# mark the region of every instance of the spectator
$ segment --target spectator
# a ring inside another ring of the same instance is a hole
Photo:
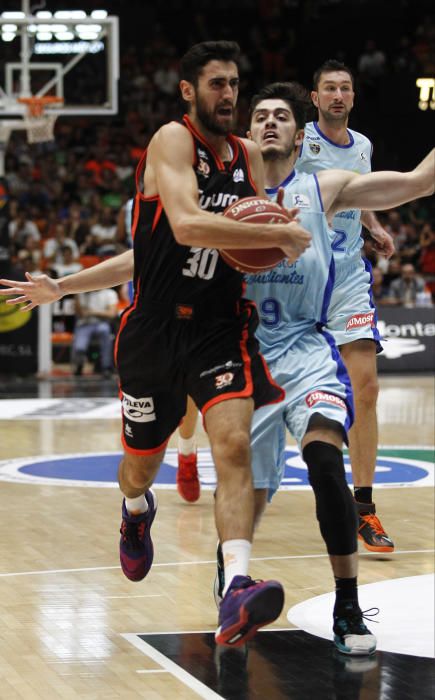
[[[429,290],[431,292],[432,298],[435,302],[435,225],[427,223],[423,227],[420,236],[420,241],[421,253],[419,263],[420,269],[424,278],[426,286]]]
[[[400,277],[392,282],[389,289],[389,296],[391,299],[391,304],[398,305],[402,305],[409,308],[416,306],[417,296],[425,292],[425,283],[421,276],[416,275],[415,268],[412,264],[408,263],[402,266]]]
[[[384,276],[382,270],[378,267],[374,267],[372,270],[373,281],[372,284],[372,289],[373,299],[376,305],[376,306],[385,305],[389,305],[389,300],[388,287],[384,283]]]
[[[59,278],[78,272],[83,269],[83,265],[77,260],[72,248],[68,243],[64,243],[60,250],[60,255],[58,254],[54,263],[50,267],[50,272],[54,273],[55,276]]]
[[[117,227],[112,210],[108,207],[104,207],[102,210],[96,223],[92,225],[90,230],[93,242],[96,246],[96,251],[98,255],[109,255],[115,253],[116,240],[117,234]]]
[[[92,173],[94,185],[99,186],[102,181],[102,175],[104,170],[108,170],[112,172],[116,172],[116,164],[106,156],[103,149],[99,146],[95,148],[95,156],[86,161],[85,166],[85,170]]]
[[[377,48],[376,43],[373,39],[368,39],[365,44],[365,48],[358,60],[358,68],[362,81],[370,85],[373,85],[378,82],[385,72],[386,57],[383,51]]]
[[[403,243],[406,239],[406,228],[402,220],[401,214],[396,210],[392,210],[388,212],[388,220],[385,228],[389,234],[393,237],[396,250],[400,250]]]
[[[410,263],[413,265],[417,265],[420,257],[420,235],[415,225],[411,224],[405,224],[406,233],[406,237],[402,244],[400,251],[400,257],[403,264]]]
[[[101,371],[104,377],[109,377],[112,369],[112,349],[113,345],[112,322],[118,316],[118,294],[112,289],[105,289],[77,295],[75,299],[76,326],[74,330],[73,345],[73,352],[74,374],[79,377],[82,373],[89,347],[94,337],[99,343]]]
[[[54,237],[48,238],[45,242],[43,250],[43,256],[48,263],[61,263],[63,259],[63,249],[66,247],[70,247],[72,254],[72,259],[78,259],[79,255],[79,249],[76,242],[71,238],[67,237],[65,225],[62,223],[57,223],[55,229],[55,233]]]
[[[401,271],[401,263],[400,256],[396,254],[391,257],[387,264],[385,272],[379,263],[385,259],[380,259],[378,265],[384,273],[384,284],[389,288],[392,282],[400,277]]]
[[[13,245],[15,252],[24,247],[25,241],[28,236],[32,237],[35,241],[39,242],[41,237],[38,228],[35,223],[28,218],[28,214],[25,209],[19,208],[15,217],[9,224],[9,236],[10,240]]]
[[[180,80],[176,62],[168,56],[162,57],[162,59],[158,67],[153,76],[153,81],[161,93],[168,98],[172,98],[177,94],[179,81]]]

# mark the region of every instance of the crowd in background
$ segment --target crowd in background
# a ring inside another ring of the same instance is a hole
[[[60,117],[56,124],[55,141],[47,144],[29,145],[23,132],[13,132],[6,154],[6,183],[9,199],[9,248],[13,274],[41,271],[60,276],[74,272],[101,259],[124,250],[128,244],[122,210],[124,203],[133,195],[135,167],[153,132],[163,123],[182,114],[178,96],[178,57],[192,42],[214,38],[238,39],[242,45],[241,86],[238,132],[243,134],[247,126],[249,98],[259,86],[274,80],[298,80],[310,87],[311,73],[325,58],[339,58],[355,71],[356,104],[349,125],[367,135],[374,141],[374,167],[408,169],[417,163],[419,154],[413,155],[411,163],[406,162],[406,144],[388,137],[378,104],[385,92],[384,85],[407,75],[415,82],[415,75],[432,75],[435,71],[435,24],[429,15],[412,15],[412,4],[406,0],[397,0],[390,22],[394,30],[386,36],[360,32],[360,45],[344,31],[347,25],[346,4],[340,0],[325,0],[300,3],[296,0],[247,0],[234,4],[221,0],[212,4],[190,1],[166,0],[165,17],[172,13],[178,22],[164,23],[157,7],[140,9],[146,14],[142,40],[133,41],[131,24],[121,20],[121,70],[119,115],[114,118]],[[435,213],[430,201],[422,200],[378,216],[394,238],[397,252],[390,261],[380,258],[367,238],[364,249],[375,269],[374,295],[378,304],[427,303],[427,290],[435,297]],[[336,15],[342,19],[340,27],[331,33],[321,52],[317,40],[325,11],[331,21]],[[76,81],[85,100],[99,99],[90,76],[86,74]],[[353,2],[366,11],[372,6],[371,0]],[[139,11],[141,3],[131,2],[130,12]],[[109,7],[117,3],[97,2],[92,5]],[[307,60],[307,47],[317,47],[310,55]]]

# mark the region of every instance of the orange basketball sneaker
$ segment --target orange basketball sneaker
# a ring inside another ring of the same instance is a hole
[[[200,484],[197,467],[197,456],[196,452],[186,456],[178,452],[178,468],[176,476],[176,481],[178,492],[183,499],[189,502],[194,502],[198,500],[200,495]]]

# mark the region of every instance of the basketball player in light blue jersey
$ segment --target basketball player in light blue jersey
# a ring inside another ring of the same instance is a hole
[[[259,409],[253,419],[251,437],[253,479],[255,491],[255,516],[257,525],[268,500],[278,488],[284,471],[286,428],[299,444],[316,500],[316,513],[330,559],[336,582],[336,600],[334,608],[334,642],[341,652],[353,655],[373,653],[377,642],[364,623],[357,593],[357,515],[354,500],[346,483],[342,447],[353,420],[352,392],[349,378],[332,335],[325,330],[335,273],[335,266],[332,248],[335,234],[327,222],[336,211],[353,206],[392,207],[394,202],[408,200],[431,191],[434,152],[411,174],[377,173],[361,176],[342,170],[323,171],[315,175],[304,174],[294,170],[298,147],[302,143],[306,101],[304,88],[293,83],[275,83],[263,89],[252,101],[251,136],[261,149],[265,167],[266,193],[290,209],[298,206],[301,225],[312,234],[311,246],[293,265],[284,260],[273,269],[246,276],[246,296],[256,302],[261,321],[256,333],[264,357],[274,379],[286,392],[285,401]],[[218,601],[224,586],[222,564],[216,580],[215,596]]]
[[[354,394],[355,408],[355,421],[350,436],[350,453],[355,495],[359,513],[359,538],[368,550],[379,552],[393,552],[394,544],[383,528],[377,515],[372,495],[378,439],[376,408],[378,392],[376,353],[382,350],[377,325],[377,315],[371,290],[372,278],[370,263],[360,255],[363,242],[361,234],[361,221],[370,232],[378,252],[389,258],[395,250],[391,236],[383,230],[374,213],[353,208],[337,212],[331,222],[335,233],[333,248],[336,270],[336,279],[328,314],[327,328],[337,343],[350,376]],[[354,94],[352,73],[343,63],[329,59],[314,74],[314,89],[310,96],[318,111],[318,121],[307,123],[296,169],[308,173],[314,173],[335,168],[344,169],[363,174],[371,171],[372,144],[366,136],[348,128],[349,114],[353,106]]]

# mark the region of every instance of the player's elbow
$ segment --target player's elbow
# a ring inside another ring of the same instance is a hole
[[[194,235],[196,228],[196,218],[188,215],[184,215],[172,222],[171,226],[175,240],[181,245],[193,245],[195,240]]]

